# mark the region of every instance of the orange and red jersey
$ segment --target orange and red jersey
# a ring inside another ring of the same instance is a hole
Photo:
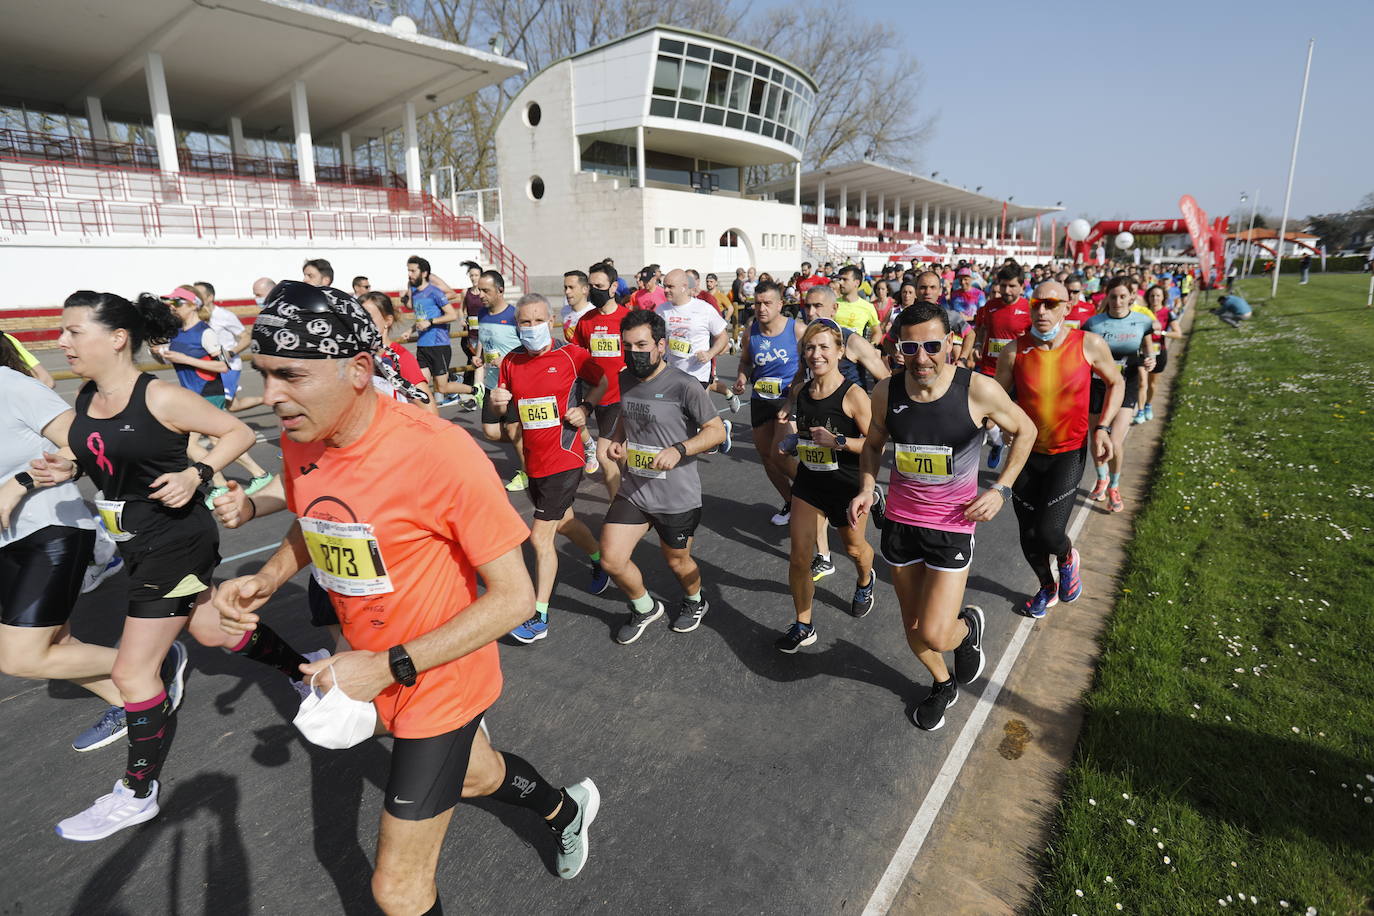
[[[631,310],[618,304],[609,315],[602,313],[599,308],[586,313],[578,322],[574,330],[573,342],[590,352],[593,359],[610,381],[599,406],[611,405],[620,402],[619,372],[625,368],[620,328],[623,320]],[[607,439],[611,431],[602,431]]]
[[[360,439],[340,449],[282,438],[284,484],[288,509],[297,515],[310,552],[315,578],[328,592],[350,646],[380,653],[434,630],[465,611],[478,595],[477,568],[523,543],[529,531],[507,497],[491,461],[466,431],[417,407],[378,397],[372,422]],[[491,706],[501,692],[502,676],[495,642],[420,674],[414,687],[390,686],[373,700],[383,724],[398,738],[425,738],[457,729]],[[404,493],[377,483],[394,477],[397,455],[411,456]]]
[[[1009,304],[1000,298],[990,299],[976,314],[972,320],[975,328],[985,331],[982,354],[976,370],[988,376],[995,376],[1000,351],[1028,332],[1031,322],[1028,300],[1023,297]]]
[[[1092,370],[1083,350],[1085,331],[1068,328],[1064,343],[1055,348],[1043,348],[1028,334],[1021,336],[1013,368],[1015,400],[1036,425],[1038,433],[1033,451],[1046,454],[1056,454],[1082,447],[1087,437]]]
[[[581,379],[594,386],[604,374],[588,351],[574,344],[556,345],[536,356],[521,346],[507,354],[500,365],[498,385],[512,392],[512,406],[522,430],[522,444],[528,476],[540,478],[584,466],[585,458],[577,429],[562,422],[564,413],[580,401],[576,383]]]

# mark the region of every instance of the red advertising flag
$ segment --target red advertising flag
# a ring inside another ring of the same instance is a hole
[[[1194,198],[1185,194],[1180,199],[1179,206],[1197,257],[1201,274],[1209,283],[1215,280],[1212,252],[1205,213],[1200,208]]]

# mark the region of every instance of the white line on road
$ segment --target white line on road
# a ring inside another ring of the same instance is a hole
[[[226,563],[241,559],[267,551],[276,549],[281,542],[278,541],[227,557],[221,559],[221,563]]]
[[[1027,639],[1034,622],[1031,618],[1022,618],[1013,633],[1008,645],[939,772],[863,911],[863,916],[884,916],[892,905],[955,782],[976,740],[993,708],[1003,686]],[[1071,540],[1076,540],[1088,515],[1091,503],[1085,502],[1078,511],[1070,526],[1068,533]]]

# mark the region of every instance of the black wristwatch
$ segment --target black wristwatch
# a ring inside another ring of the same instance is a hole
[[[1100,424],[1095,427],[1096,430],[1111,432],[1111,426],[1102,424]]]
[[[841,449],[845,449],[847,444],[847,437],[841,434],[835,434],[834,438],[835,438],[837,447]]]
[[[198,473],[200,480],[202,484],[209,483],[213,478],[215,471],[208,465],[202,462],[196,462],[189,466]]]
[[[682,442],[672,443],[671,447],[679,451],[682,458],[685,459],[688,455],[685,445]]]
[[[33,492],[37,487],[31,475],[27,471],[22,471],[14,474],[14,480],[23,487],[28,492]]]
[[[396,681],[406,687],[411,687],[416,684],[417,672],[413,662],[403,645],[392,646],[389,652],[389,667]]]

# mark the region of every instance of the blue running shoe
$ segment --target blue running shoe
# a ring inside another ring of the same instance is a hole
[[[591,579],[587,590],[594,595],[599,595],[605,592],[609,588],[611,581],[609,576],[602,568],[599,562],[592,561],[590,570],[591,574]]]
[[[520,643],[529,644],[546,637],[548,630],[547,615],[536,614],[512,631],[510,635]]]
[[[125,710],[119,706],[110,706],[93,725],[81,733],[73,742],[73,749],[79,752],[92,751],[123,739],[127,733]]]
[[[1144,416],[1146,421],[1152,421],[1154,418],[1152,407],[1152,405],[1147,403],[1143,409]]]
[[[1030,599],[1023,605],[1022,613],[1026,616],[1036,619],[1044,618],[1048,609],[1056,606],[1059,602],[1059,598],[1056,585],[1052,583],[1043,587]]]
[[[1000,445],[996,445],[991,447],[988,454],[987,465],[988,469],[993,470],[997,469],[1002,461],[1004,446]]]
[[[1136,411],[1132,421],[1133,425],[1139,425],[1147,421],[1145,415],[1143,408]]]
[[[1068,563],[1060,563],[1058,567],[1059,578],[1058,595],[1060,601],[1067,603],[1073,602],[1080,597],[1082,590],[1080,571],[1081,566],[1079,554],[1075,547],[1071,549]]]
[[[729,419],[723,421],[726,435],[720,447],[721,453],[728,454],[731,450],[733,446],[732,437],[733,425]]]

